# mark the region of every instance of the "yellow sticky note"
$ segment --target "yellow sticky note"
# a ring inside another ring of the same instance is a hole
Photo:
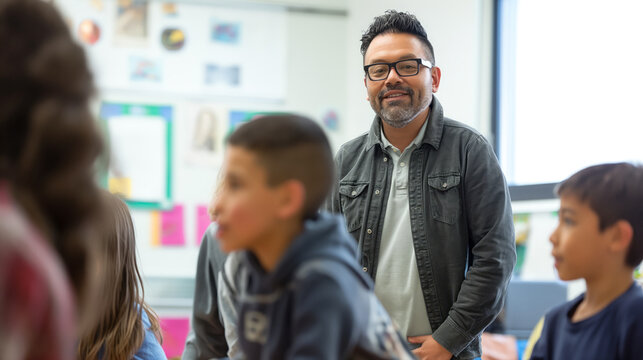
[[[130,178],[118,178],[110,177],[108,183],[108,188],[111,193],[120,195],[127,199],[131,197],[131,191],[132,187]]]
[[[161,226],[160,221],[160,211],[152,211],[150,215],[150,227],[151,225],[150,234],[151,246],[161,246],[160,234],[160,230]]]

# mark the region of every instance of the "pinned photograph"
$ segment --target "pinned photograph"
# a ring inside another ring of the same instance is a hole
[[[195,120],[195,123],[192,140],[192,149],[196,151],[214,152],[216,148],[218,131],[217,130],[217,119],[213,111],[207,108],[203,108],[199,112]]]
[[[285,114],[281,112],[259,111],[249,111],[233,110],[229,112],[229,124],[228,129],[226,135],[227,136],[233,132],[241,125],[246,122],[251,121],[263,116]]]
[[[161,42],[165,49],[172,51],[177,51],[181,49],[184,45],[185,41],[185,35],[183,31],[179,29],[173,28],[164,29],[161,35]]]
[[[206,85],[224,85],[234,87],[238,86],[240,82],[240,68],[238,65],[224,66],[216,64],[206,64],[205,69],[205,74],[204,81]]]
[[[101,34],[100,27],[94,21],[89,19],[84,19],[80,24],[78,28],[78,36],[81,41],[86,44],[92,45],[96,43],[99,39]]]
[[[161,67],[160,62],[140,57],[132,56],[130,59],[130,80],[140,82],[140,81],[159,82],[161,81]]]
[[[221,110],[206,104],[196,103],[186,105],[184,116],[189,121],[185,122],[186,128],[186,163],[191,165],[212,167],[217,165],[222,158],[222,151],[223,135],[221,129],[222,120],[225,115]]]
[[[178,14],[178,9],[176,3],[172,2],[164,2],[161,7],[162,13],[167,16],[177,16]]]
[[[91,5],[95,10],[99,11],[103,11],[104,7],[104,5],[103,0],[91,0]]]
[[[234,45],[239,44],[241,27],[240,23],[236,22],[222,21],[215,19],[211,20],[211,40],[215,42]]]
[[[323,114],[322,118],[322,122],[326,128],[333,131],[338,129],[339,118],[337,112],[333,110],[328,110]]]
[[[115,22],[115,43],[122,45],[141,45],[146,44],[148,32],[148,0],[117,0],[117,10]]]

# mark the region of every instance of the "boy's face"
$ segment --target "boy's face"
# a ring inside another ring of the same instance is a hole
[[[558,226],[549,238],[553,246],[552,253],[560,279],[567,281],[581,278],[590,279],[602,272],[602,266],[605,262],[605,258],[609,251],[610,242],[606,231],[600,232],[598,215],[591,209],[587,203],[581,202],[575,195],[563,195],[560,199],[559,222]]]
[[[213,197],[210,209],[213,219],[218,225],[216,236],[220,242],[222,250],[226,252],[244,249],[251,249],[263,241],[268,241],[269,235],[277,220],[278,187],[272,188],[267,185],[267,172],[258,164],[255,154],[241,147],[229,146],[226,152],[221,186]]]

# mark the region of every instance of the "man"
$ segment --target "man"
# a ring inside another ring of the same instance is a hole
[[[507,186],[492,148],[481,135],[469,127],[444,117],[441,105],[432,94],[438,90],[442,71],[435,65],[433,49],[421,24],[413,15],[390,10],[376,18],[362,37],[365,83],[369,101],[376,115],[369,132],[343,145],[336,155],[338,182],[327,207],[332,211],[343,213],[349,230],[358,242],[363,270],[375,279],[375,293],[414,348],[415,355],[422,359],[472,359],[480,356],[480,334],[502,308],[506,287],[516,260],[511,208]]]

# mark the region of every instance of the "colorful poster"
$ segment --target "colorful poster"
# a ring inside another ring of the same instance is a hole
[[[218,43],[222,43],[227,44],[234,45],[238,44],[240,40],[241,24],[237,22],[224,21],[216,19],[211,19],[211,40]]]
[[[523,265],[525,261],[528,243],[531,227],[531,214],[527,213],[518,213],[513,215],[514,226],[515,230],[515,239],[516,245],[517,261],[513,271],[514,275],[520,276],[522,272]]]
[[[136,82],[146,81],[151,82],[160,82],[162,79],[162,70],[160,61],[151,59],[143,58],[136,56],[130,56],[130,80]]]
[[[185,42],[185,33],[181,29],[173,28],[167,28],[162,31],[161,37],[161,42],[165,49],[172,51],[178,51],[184,46]]]
[[[165,353],[168,358],[180,357],[182,354],[187,336],[190,328],[189,323],[189,317],[160,317],[160,326],[162,331],[163,339],[162,347]]]
[[[205,68],[205,72],[204,81],[206,85],[221,86],[237,87],[240,83],[240,68],[238,65],[224,66],[217,64],[206,64]]]
[[[333,131],[338,130],[339,121],[337,112],[333,110],[328,110],[323,114],[322,118],[322,122],[326,128]]]
[[[202,239],[203,235],[208,227],[212,222],[206,205],[199,205],[197,207],[196,234],[196,238],[195,245],[200,246]]]
[[[117,0],[117,7],[115,22],[114,21],[115,35],[114,39],[116,44],[123,45],[143,45],[147,42],[148,26],[148,0]]]
[[[174,17],[178,15],[178,7],[176,3],[172,2],[164,2],[162,5],[161,9],[163,14],[170,17]]]
[[[185,246],[184,217],[183,205],[176,205],[170,210],[160,212],[160,245],[165,246]]]
[[[80,24],[78,30],[78,36],[82,42],[86,44],[91,45],[95,44],[100,38],[101,33],[100,28],[96,22],[89,19],[84,19]]]
[[[252,120],[256,118],[261,116],[272,115],[285,114],[282,112],[268,112],[246,111],[242,111],[234,110],[230,111],[229,118],[229,126],[227,134],[231,133],[239,126],[244,123]]]

